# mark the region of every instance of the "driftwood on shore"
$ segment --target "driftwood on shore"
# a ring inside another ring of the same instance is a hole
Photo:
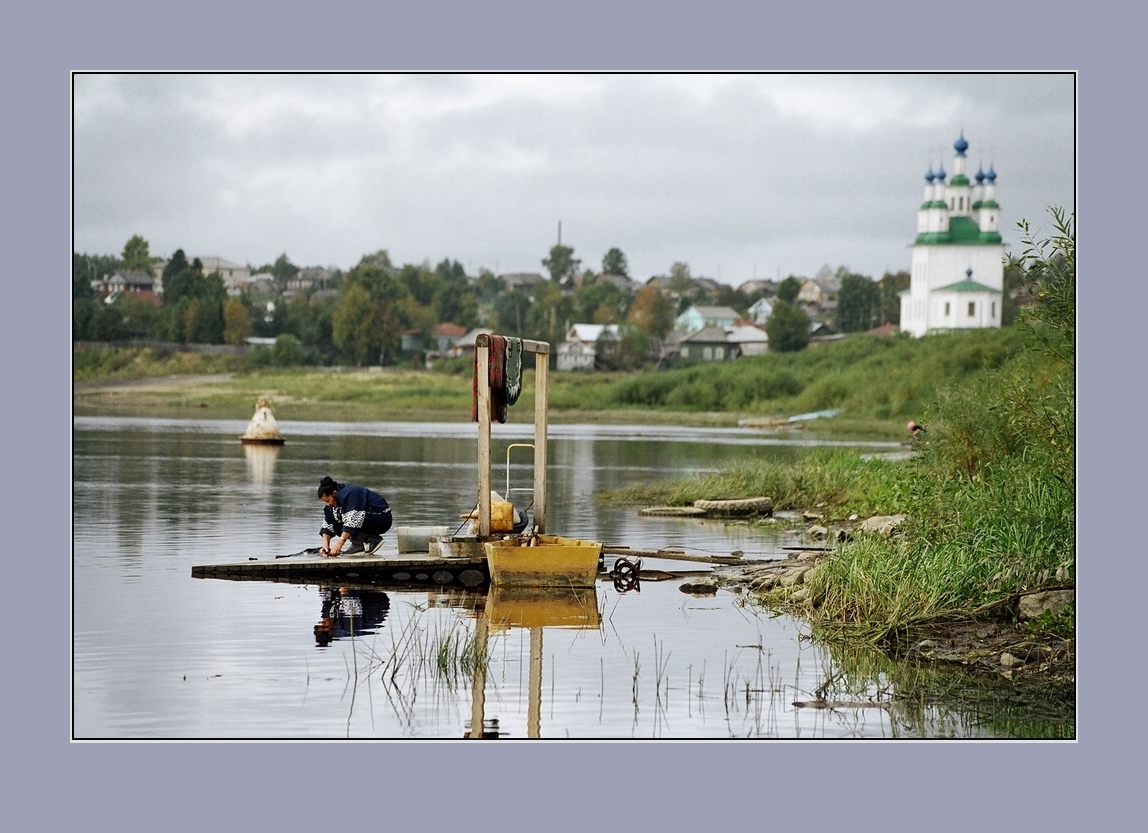
[[[639,514],[645,516],[719,518],[767,517],[773,514],[773,499],[763,496],[749,498],[721,500],[702,499],[696,500],[692,506],[665,506],[649,507],[639,510]]]
[[[706,555],[690,555],[681,550],[671,549],[634,549],[621,545],[603,544],[601,551],[603,555],[608,554],[622,556],[629,558],[655,558],[702,563],[727,565],[744,563],[740,553],[728,556]]]

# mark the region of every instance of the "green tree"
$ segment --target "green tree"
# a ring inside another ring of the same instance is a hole
[[[1061,363],[1075,376],[1075,327],[1076,319],[1075,296],[1075,215],[1066,213],[1063,208],[1050,208],[1055,233],[1047,240],[1038,241],[1032,236],[1027,221],[1018,223],[1026,247],[1019,259],[1011,259],[1026,271],[1028,285],[1033,289],[1033,303],[1021,312],[1020,320],[1031,334],[1036,345],[1045,353]]]
[[[906,271],[899,271],[895,273],[886,272],[878,284],[881,295],[881,305],[880,322],[899,325],[900,321],[901,293],[909,288],[911,280],[910,274]]]
[[[652,284],[647,284],[638,292],[630,306],[627,320],[640,331],[653,338],[662,339],[672,330],[675,322],[675,312],[673,302]]]
[[[487,269],[482,269],[479,274],[474,287],[479,302],[488,303],[493,302],[496,298],[506,291],[506,282]]]
[[[591,283],[584,283],[575,294],[575,316],[578,322],[605,324],[614,324],[624,320],[626,308],[626,295],[617,286],[609,281],[604,280]]]
[[[103,303],[96,303],[88,327],[88,339],[95,341],[119,341],[126,337],[121,311],[114,306]]]
[[[671,291],[677,293],[683,297],[692,293],[693,287],[689,264],[685,262],[674,262],[671,267],[669,276],[670,278],[668,286]]]
[[[495,328],[502,333],[520,334],[524,333],[528,315],[532,304],[530,296],[518,289],[503,292],[497,296],[493,303],[495,316]]]
[[[441,276],[437,269],[434,273],[424,265],[406,264],[398,272],[398,278],[406,288],[408,292],[420,305],[428,307],[432,304],[435,291],[441,280]]]
[[[1020,307],[1018,297],[1026,291],[1026,284],[1028,277],[1023,265],[1014,258],[1010,258],[1004,266],[1001,317],[1002,326],[1008,326],[1013,324],[1019,319]]]
[[[807,347],[810,337],[810,319],[802,309],[779,298],[773,305],[773,310],[765,325],[769,350],[779,352],[795,352]]]
[[[152,266],[152,260],[150,255],[148,242],[141,235],[134,235],[126,243],[121,256],[121,266],[128,271],[140,271],[151,274]]]
[[[96,313],[99,302],[92,299],[74,299],[73,304],[73,315],[72,320],[74,341],[79,341],[91,338],[90,333],[90,325]]]
[[[555,344],[564,340],[566,325],[570,323],[574,313],[572,297],[564,293],[556,283],[539,284],[535,291],[534,301],[527,314],[527,336]]]
[[[95,264],[87,255],[73,252],[72,260],[73,266],[73,290],[72,294],[73,300],[88,299],[95,296],[91,284],[100,277]]]
[[[603,258],[602,265],[603,273],[629,276],[627,258],[621,250],[617,248],[610,248]]]
[[[478,321],[478,305],[464,269],[457,261],[444,260],[435,268],[435,281],[431,304],[435,319],[440,322],[452,322],[468,328]]]
[[[275,277],[278,283],[282,286],[299,272],[299,268],[291,262],[286,253],[282,253],[272,265],[270,271]]]
[[[352,285],[344,292],[332,318],[333,338],[336,347],[359,366],[366,363],[381,350],[381,336],[375,325],[380,314],[368,291],[362,285]]]
[[[597,368],[605,370],[637,370],[649,364],[653,355],[654,339],[631,324],[622,324],[619,329],[619,339],[607,338],[604,332],[596,342]]]
[[[223,339],[226,344],[237,345],[242,345],[251,333],[250,310],[247,304],[237,297],[228,298],[223,310]]]
[[[203,297],[208,293],[201,261],[197,258],[189,264],[183,251],[179,249],[175,253],[162,272],[163,296],[165,305],[178,303],[185,298]]]
[[[184,250],[181,248],[176,250],[171,258],[165,266],[162,272],[162,279],[165,284],[165,292],[166,290],[166,282],[172,277],[190,269],[191,265],[187,260]]]
[[[386,356],[397,357],[401,343],[402,332],[411,326],[412,304],[416,303],[391,263],[385,250],[365,257],[343,277],[340,287],[342,297],[332,319],[332,337],[337,347],[361,365],[378,357],[381,363],[386,361]],[[356,287],[364,292],[351,293]]]
[[[879,323],[881,303],[881,289],[870,278],[852,273],[842,275],[838,296],[837,323],[842,332],[857,332],[871,329]]]
[[[301,293],[293,296],[280,305],[284,308],[284,315],[285,319],[283,331],[294,334],[303,344],[310,345],[318,344],[321,337],[318,322],[318,311],[312,304],[308,296]]]
[[[792,305],[796,300],[802,285],[802,281],[796,277],[791,275],[780,282],[777,291],[777,299]]]
[[[290,333],[283,333],[276,337],[272,350],[272,363],[276,366],[283,367],[299,365],[302,361],[303,355],[301,343],[297,337]]]
[[[387,251],[380,249],[373,253],[364,255],[357,266],[364,268],[371,267],[387,272],[394,272],[394,267]]]
[[[148,336],[154,331],[160,316],[160,311],[151,301],[141,296],[137,293],[129,292],[120,295],[113,307],[118,310],[121,316],[124,338],[143,338]]]
[[[578,271],[581,261],[573,257],[574,248],[558,244],[550,249],[549,257],[542,260],[541,264],[549,270],[551,282],[560,285],[570,282]]]
[[[165,300],[160,312],[160,316],[154,330],[155,337],[162,341],[181,343],[185,343],[185,327],[184,322],[187,309],[193,300],[187,296],[173,303],[167,298],[165,293]]]

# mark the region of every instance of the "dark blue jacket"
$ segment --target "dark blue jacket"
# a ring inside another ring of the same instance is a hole
[[[350,484],[341,484],[336,493],[337,506],[324,506],[324,522],[319,534],[339,535],[345,531],[353,534],[364,533],[384,532],[390,528],[391,520],[389,504],[382,496],[364,487]]]

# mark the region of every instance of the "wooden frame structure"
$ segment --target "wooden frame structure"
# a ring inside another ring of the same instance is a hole
[[[489,370],[491,335],[481,334],[476,337],[477,412],[479,427],[478,440],[478,534],[481,539],[491,535],[491,491],[492,481],[491,430]],[[545,532],[548,401],[547,397],[550,344],[546,342],[522,339],[523,353],[533,353],[535,358],[534,478],[533,518],[535,531]]]

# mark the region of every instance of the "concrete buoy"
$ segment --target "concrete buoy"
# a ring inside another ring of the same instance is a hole
[[[272,412],[270,398],[262,397],[258,400],[255,413],[244,434],[240,436],[241,443],[248,444],[280,445],[285,442]]]

